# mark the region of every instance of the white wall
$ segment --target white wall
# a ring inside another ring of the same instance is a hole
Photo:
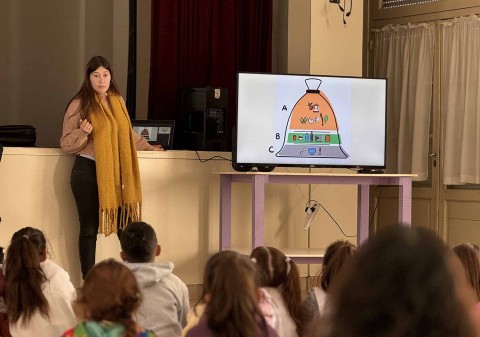
[[[288,7],[288,73],[297,74],[306,74],[310,73],[311,44],[310,42],[312,33],[310,20],[312,1],[310,0],[290,0]]]
[[[0,124],[31,124],[37,128],[37,147],[58,147],[64,110],[68,101],[79,89],[82,83],[84,70],[87,60],[95,55],[102,55],[111,61],[118,82],[124,94],[126,86],[126,66],[128,47],[128,27],[124,27],[128,19],[128,11],[127,0],[105,0],[101,1],[91,0],[54,0],[46,1],[9,0],[0,2],[0,63],[0,100],[2,104],[0,115]]]
[[[342,14],[337,4],[330,3],[329,0],[323,0],[317,1],[311,0],[311,47],[310,70],[312,74],[334,75],[357,76],[362,76],[362,52],[363,30],[363,4],[364,0],[352,0],[353,4],[353,8],[350,16],[345,18],[348,25],[344,26],[342,18]],[[346,3],[351,3],[347,0]]]
[[[61,117],[69,96],[73,95],[79,77],[77,71],[83,60],[82,45],[78,42],[81,28],[82,1],[73,2],[59,1],[36,2],[17,0],[0,2],[0,12],[3,12],[6,27],[5,42],[0,49],[0,53],[5,60],[0,71],[4,80],[0,81],[0,92],[6,93],[0,116],[0,124],[34,124],[38,130],[40,143],[47,139],[47,133],[56,135],[57,140],[61,132]]]

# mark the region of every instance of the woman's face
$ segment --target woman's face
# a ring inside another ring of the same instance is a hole
[[[109,88],[111,80],[111,75],[109,71],[102,66],[98,68],[90,74],[90,80],[92,88],[99,94],[103,94],[102,95],[106,94]]]

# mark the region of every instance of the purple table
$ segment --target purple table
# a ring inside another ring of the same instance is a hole
[[[357,228],[357,245],[361,244],[368,238],[369,230],[369,186],[374,185],[399,185],[399,205],[398,220],[400,224],[411,225],[411,206],[412,178],[416,175],[398,174],[342,174],[320,173],[288,173],[270,172],[266,173],[258,172],[219,172],[220,178],[220,250],[231,248],[231,187],[233,182],[244,183],[250,183],[252,187],[252,249],[264,244],[264,206],[265,184],[269,183],[290,184],[339,184],[358,185]],[[308,259],[308,255],[305,260],[297,256],[296,261],[300,263],[308,263],[321,262],[321,258]]]

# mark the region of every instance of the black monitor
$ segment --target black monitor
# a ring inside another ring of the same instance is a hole
[[[234,158],[236,164],[248,167],[271,166],[342,167],[365,169],[385,169],[386,141],[386,79],[313,75],[250,73],[238,73],[237,96],[236,151]]]
[[[166,150],[172,149],[174,132],[175,124],[175,120],[132,120],[131,122],[133,130],[140,135],[141,135],[152,145],[160,145]]]

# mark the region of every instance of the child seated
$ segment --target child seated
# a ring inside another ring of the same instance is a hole
[[[257,275],[260,287],[267,292],[273,305],[273,315],[276,319],[274,325],[275,330],[280,337],[296,337],[302,334],[306,321],[306,316],[302,307],[299,271],[297,265],[276,248],[260,246],[254,249],[250,256],[257,266]]]
[[[476,245],[468,243],[464,243],[458,245],[453,248],[453,251],[460,260],[465,270],[466,276],[469,283],[474,291],[474,299],[476,303],[480,303],[480,258],[478,248]]]
[[[328,290],[346,264],[357,251],[356,247],[350,242],[342,240],[337,240],[327,247],[323,261],[322,270],[317,280],[316,286],[309,290],[307,297],[302,304],[308,317],[306,319],[312,319],[313,317],[324,313],[327,299]]]
[[[367,242],[360,247],[358,253],[352,258],[351,263],[329,290],[329,302],[328,313],[315,319],[308,337],[383,337],[387,336],[404,337],[470,337],[479,336],[475,320],[474,302],[471,296],[472,289],[468,285],[459,261],[455,258],[446,245],[436,234],[420,226],[410,227],[399,225],[381,227]]]
[[[247,257],[229,250],[216,253],[209,259],[205,268],[203,287],[202,300],[205,305],[203,315],[197,325],[190,329],[185,336],[189,337],[277,337],[276,333],[266,322],[258,305],[258,285],[256,281],[256,273],[254,265]]]
[[[180,337],[182,329],[186,324],[186,316],[189,310],[189,298],[187,286],[177,276],[172,273],[174,266],[172,262],[154,262],[156,256],[160,255],[161,249],[157,242],[156,233],[150,225],[144,222],[133,222],[128,224],[122,232],[120,240],[122,251],[120,255],[126,266],[134,273],[144,297],[136,316],[137,322],[142,326],[154,331],[157,337]]]
[[[96,264],[88,273],[78,294],[78,298],[73,302],[75,313],[83,322],[77,325],[63,334],[62,337],[96,337],[100,336],[119,337],[156,337],[152,331],[144,329],[134,322],[134,314],[141,304],[142,296],[134,275],[126,266],[112,259],[109,259]]]
[[[5,293],[4,298],[7,309],[11,336],[16,337],[44,337],[59,336],[77,322],[73,311],[71,303],[75,296],[75,290],[70,280],[68,273],[48,258],[46,238],[40,230],[29,227],[25,227],[14,233],[7,251],[4,268],[5,274]]]

